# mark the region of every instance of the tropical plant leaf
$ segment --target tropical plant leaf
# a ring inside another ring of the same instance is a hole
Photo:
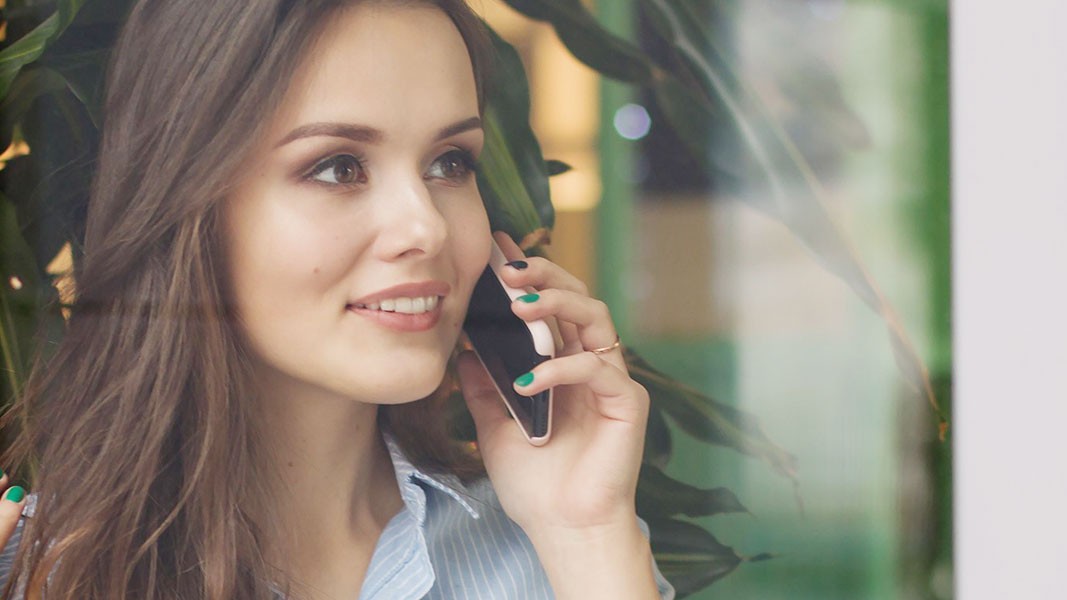
[[[797,476],[797,461],[795,457],[772,442],[761,429],[756,419],[740,410],[715,400],[696,390],[672,379],[657,370],[634,352],[627,348],[624,353],[631,376],[648,390],[652,403],[664,412],[681,429],[697,439],[709,443],[729,447],[765,461],[777,472],[795,481]]]
[[[20,228],[42,271],[65,243],[72,242],[76,258],[80,255],[80,243],[84,212],[87,202],[98,133],[82,104],[67,89],[38,97],[21,123],[21,133],[31,150],[30,154],[9,161],[4,168],[5,186],[18,210]]]
[[[550,230],[553,226],[555,217],[548,184],[549,168],[542,154],[540,145],[529,124],[530,112],[529,90],[524,68],[519,55],[511,45],[494,33],[489,31],[494,46],[495,62],[491,71],[492,78],[489,87],[488,108],[499,131],[499,137],[494,137],[492,146],[487,149],[496,153],[506,150],[509,159],[500,162],[512,162],[522,185],[525,189],[525,196],[498,196],[497,200],[506,205],[522,203],[524,207],[508,206],[506,210],[509,214],[528,212],[527,207],[532,206],[536,213],[537,221],[530,219],[528,224],[523,221],[514,224],[523,226],[519,231],[508,231],[519,241],[536,229]]]
[[[752,166],[750,157],[736,151],[723,141],[726,136],[738,137],[739,132],[735,131],[735,123],[726,117],[726,111],[693,91],[673,75],[667,75],[654,83],[650,88],[654,99],[668,122],[691,156],[708,171],[718,174],[721,180],[732,183],[743,179]]]
[[[669,461],[673,450],[673,444],[670,430],[662,411],[659,407],[653,404],[650,408],[647,426],[643,458],[643,462],[661,468],[665,468]]]
[[[16,76],[23,67],[37,60],[43,53],[72,22],[85,0],[58,0],[57,11],[28,34],[22,37],[0,52],[0,98],[5,97]]]
[[[612,46],[623,61],[640,51],[634,46],[604,30],[578,0],[507,0],[508,4],[532,18],[549,21],[575,57],[604,74],[627,81],[649,83],[673,130],[683,138],[689,151],[704,164],[730,175],[742,174],[760,190],[741,199],[786,225],[826,269],[841,279],[886,322],[894,357],[906,382],[927,399],[936,414],[943,437],[947,422],[930,385],[927,371],[894,310],[862,263],[856,250],[827,210],[822,187],[802,154],[731,65],[701,17],[698,4],[692,0],[640,0],[640,5],[649,21],[678,58],[672,63],[649,67],[652,79],[635,79],[617,75],[611,61],[599,56],[590,56],[579,46],[572,47],[574,33],[582,30],[588,39],[612,38]],[[736,137],[749,153],[743,162],[717,151],[706,136],[707,127],[716,124]]]
[[[505,231],[515,239],[520,240],[530,233],[543,228],[540,217],[535,208],[519,169],[509,151],[501,129],[501,125],[495,108],[491,105],[484,110],[483,127],[485,134],[485,146],[481,155],[478,176],[479,189],[486,207],[492,229]]]
[[[705,588],[731,572],[743,562],[767,559],[769,555],[748,558],[740,555],[731,548],[719,542],[712,534],[695,524],[673,519],[657,519],[648,521],[651,544],[658,568],[675,588],[679,598]]]
[[[109,54],[109,49],[96,49],[69,53],[47,57],[44,61],[47,66],[62,75],[70,92],[83,104],[95,127],[100,128],[103,96],[104,75]]]
[[[29,293],[28,288],[36,283],[37,275],[32,255],[25,246],[18,228],[14,206],[0,193],[0,352],[6,386],[1,397],[5,400],[17,396],[25,379],[26,364],[21,341],[25,339],[25,329],[19,317],[22,311],[18,309],[24,304],[24,299]]]
[[[79,68],[54,68],[52,63],[42,61],[22,70],[15,79],[0,106],[0,145],[6,148],[11,143],[14,128],[21,122],[35,101],[47,95],[68,92],[78,100],[88,115],[94,128],[98,128],[100,123],[99,114],[100,108],[95,79],[100,73],[88,73],[84,65]],[[91,68],[103,69],[102,64]]]
[[[4,194],[0,193],[0,379],[4,380],[0,398],[4,404],[21,390],[37,349],[36,332],[53,330],[61,319],[56,311],[49,312],[49,307],[55,306],[57,295],[50,283],[50,277],[40,269],[30,249],[26,244],[18,223],[15,206]]]
[[[579,60],[606,75],[618,80],[636,83],[649,83],[653,78],[653,69],[642,51],[634,45],[604,29],[590,12],[584,8],[579,0],[504,0],[507,4],[519,12],[533,19],[548,22],[554,27],[560,39]]]
[[[641,468],[637,493],[637,513],[647,520],[682,515],[692,517],[702,517],[725,513],[749,512],[731,491],[725,488],[701,489],[671,478],[657,466],[646,463]]]
[[[14,130],[35,101],[42,95],[59,92],[67,88],[67,82],[59,73],[51,69],[36,67],[31,67],[20,72],[10,87],[7,94],[0,103],[0,147],[7,148],[12,143]]]

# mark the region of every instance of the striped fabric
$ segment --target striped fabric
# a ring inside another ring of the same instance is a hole
[[[426,474],[414,467],[391,438],[385,436],[405,507],[393,518],[380,537],[369,567],[360,596],[360,600],[406,600],[410,599],[445,600],[468,600],[550,599],[554,597],[546,575],[531,543],[519,526],[506,516],[487,478],[465,487],[455,476]],[[661,598],[674,599],[674,590],[653,565]],[[647,533],[647,526],[640,521],[641,528]]]
[[[385,436],[405,507],[389,523],[380,536],[359,595],[360,600],[469,600],[549,599],[554,597],[546,575],[531,543],[519,526],[507,518],[487,478],[466,486],[453,476],[427,474],[414,467],[391,438]],[[5,583],[22,529],[22,520],[0,557],[0,584]],[[674,599],[674,590],[653,564],[661,598],[668,600]],[[648,532],[645,522],[639,522],[643,531]]]

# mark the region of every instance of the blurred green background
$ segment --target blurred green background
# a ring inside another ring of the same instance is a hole
[[[623,339],[656,367],[706,393],[756,415],[769,437],[799,458],[798,486],[755,460],[693,441],[684,432],[674,430],[675,451],[667,473],[701,487],[730,487],[753,514],[701,518],[720,541],[745,554],[774,553],[775,559],[745,565],[693,598],[826,599],[952,598],[951,463],[949,442],[938,442],[935,414],[900,375],[884,322],[842,281],[828,272],[787,227],[751,208],[765,190],[742,174],[709,173],[692,162],[648,95],[639,88],[603,78],[572,60],[548,27],[514,19],[508,8],[485,2],[489,20],[522,54],[531,82],[534,127],[548,157],[567,160],[576,171],[552,179],[557,218],[550,255],[590,281],[611,307]],[[786,130],[821,185],[827,209],[895,311],[928,370],[942,409],[950,415],[951,365],[949,214],[948,14],[946,1],[922,0],[708,0],[714,19],[707,23],[762,106],[757,107]],[[657,55],[641,1],[614,0],[594,3],[601,24]],[[707,145],[725,156],[745,154],[732,131],[707,130]],[[577,95],[585,90],[595,104],[595,124],[583,122]]]

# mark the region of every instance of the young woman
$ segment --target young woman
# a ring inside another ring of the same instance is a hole
[[[94,181],[75,305],[62,346],[35,374],[7,421],[30,414],[3,465],[37,465],[33,515],[18,519],[26,502],[13,487],[0,502],[0,537],[13,557],[5,598],[275,598],[656,598],[673,594],[657,572],[633,505],[648,403],[647,393],[628,376],[609,313],[575,278],[547,260],[524,257],[510,238],[495,236],[512,263],[503,276],[510,285],[539,290],[512,309],[522,319],[555,318],[564,345],[556,358],[539,366],[515,388],[527,395],[555,386],[554,433],[547,446],[531,447],[512,422],[484,370],[470,353],[453,356],[473,286],[488,260],[492,237],[473,173],[483,142],[481,118],[487,53],[484,32],[462,1],[222,0],[142,1],[134,7],[112,55],[97,176]],[[451,360],[457,360],[463,395],[478,428],[478,456],[449,443],[436,397]]]

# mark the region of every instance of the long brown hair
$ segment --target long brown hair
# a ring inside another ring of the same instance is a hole
[[[10,597],[17,583],[28,584],[28,597],[83,599],[168,598],[255,599],[272,597],[271,587],[285,576],[266,559],[273,532],[260,517],[269,514],[268,486],[257,436],[248,354],[235,327],[226,276],[219,213],[232,177],[282,101],[290,77],[331,14],[360,0],[139,0],[131,11],[111,55],[106,85],[105,120],[88,213],[83,256],[75,276],[77,293],[66,335],[51,359],[38,363],[21,398],[3,418],[4,424],[22,426],[17,438],[1,459],[5,465],[40,465],[32,486],[41,501],[36,516],[27,521],[12,577],[2,597]],[[382,419],[419,462],[447,468],[455,454],[423,400]],[[461,0],[420,0],[395,3],[435,5],[450,17],[468,45],[482,109],[489,47],[482,25]]]

